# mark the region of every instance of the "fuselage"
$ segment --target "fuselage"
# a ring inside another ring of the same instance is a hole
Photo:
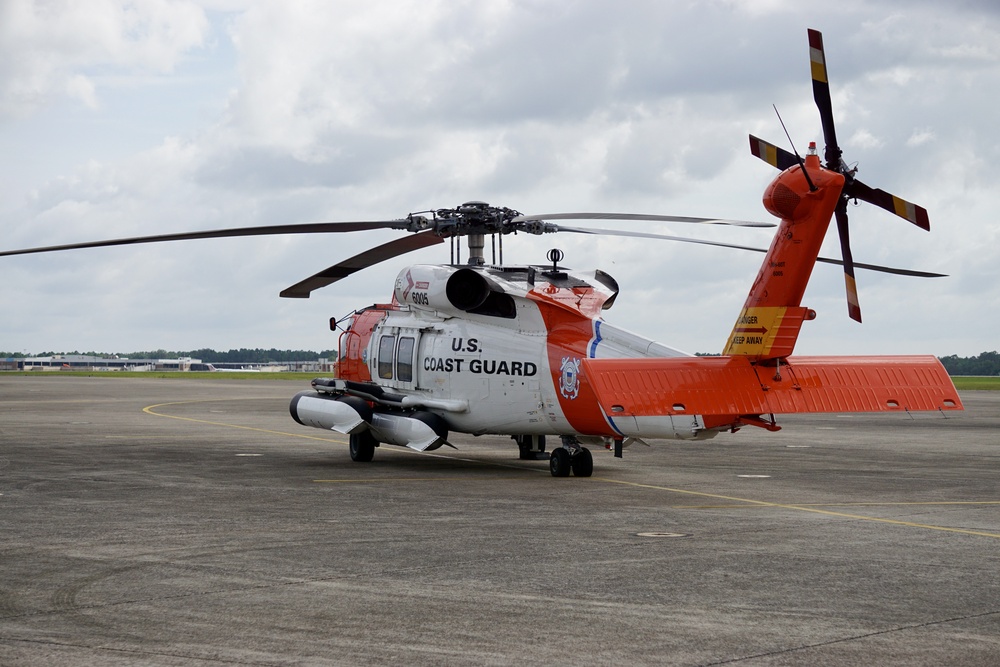
[[[570,435],[621,438],[639,435],[629,423],[619,424],[601,409],[594,390],[580,368],[583,359],[690,356],[682,352],[603,322],[600,315],[618,293],[613,279],[600,272],[547,271],[539,267],[502,268],[417,265],[403,270],[397,280],[393,304],[375,305],[356,314],[350,330],[341,336],[340,377],[346,380],[375,383],[395,393],[435,401],[451,401],[450,409],[427,407],[445,420],[451,430],[475,434]],[[691,430],[696,419],[685,417],[679,430],[668,416],[658,424],[645,424],[645,437],[696,437],[700,429]]]

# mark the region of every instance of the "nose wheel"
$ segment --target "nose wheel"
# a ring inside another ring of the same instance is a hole
[[[593,473],[593,457],[589,449],[574,443],[574,445],[563,445],[554,449],[551,454],[549,461],[551,474],[555,477],[568,477],[571,472],[578,477],[590,477]]]

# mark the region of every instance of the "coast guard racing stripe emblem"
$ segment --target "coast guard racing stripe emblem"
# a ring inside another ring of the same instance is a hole
[[[563,357],[560,369],[561,373],[559,385],[560,392],[563,397],[570,400],[576,399],[579,392],[579,369],[581,364],[581,360],[577,358]]]

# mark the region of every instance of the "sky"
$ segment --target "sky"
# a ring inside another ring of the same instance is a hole
[[[819,314],[804,325],[795,354],[922,354],[971,356],[1000,347],[1000,235],[995,219],[1000,208],[1000,132],[995,121],[1000,75],[1000,5],[990,1],[844,0],[834,3],[797,0],[605,1],[594,0],[243,1],[0,0],[0,250],[195,230],[319,221],[386,220],[478,199],[528,214],[587,211],[646,213],[771,221],[760,195],[777,172],[748,153],[749,132],[789,149],[775,107],[799,150],[823,138],[811,88],[806,29],[823,31],[838,136],[847,161],[858,165],[860,179],[927,208],[932,226],[929,234],[867,203],[849,209],[855,261],[949,274],[947,278],[921,279],[858,271],[863,325],[849,319],[840,267],[818,265],[802,302]],[[392,231],[313,236],[284,236],[168,243],[0,258],[0,351],[15,353],[263,348],[327,350],[337,346],[327,320],[390,297],[396,274],[408,264],[449,262],[447,244],[422,250],[362,271],[305,299],[279,299],[282,288],[394,236]],[[521,236],[504,238],[506,263],[544,263],[547,249],[560,247],[567,267],[605,270],[618,280],[622,292],[605,321],[689,352],[721,352],[763,256],[755,253],[643,239],[573,235]],[[621,228],[767,247],[774,230],[658,223],[620,223]],[[839,245],[832,229],[822,255],[839,259]]]

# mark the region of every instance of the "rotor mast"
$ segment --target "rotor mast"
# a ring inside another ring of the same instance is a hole
[[[467,263],[471,266],[481,266],[485,265],[484,251],[485,245],[485,234],[479,233],[468,235],[468,247],[469,253]]]

